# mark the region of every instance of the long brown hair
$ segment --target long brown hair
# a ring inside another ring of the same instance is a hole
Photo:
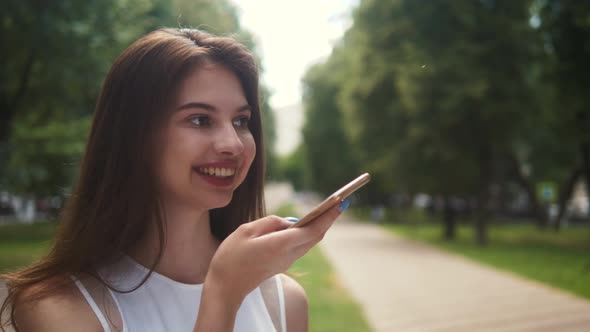
[[[62,214],[54,243],[48,255],[38,262],[22,270],[0,276],[8,284],[8,296],[0,309],[0,317],[10,309],[9,321],[0,324],[1,330],[9,322],[15,327],[15,302],[26,289],[29,302],[60,291],[70,283],[69,275],[88,274],[100,280],[109,288],[96,272],[96,268],[118,258],[137,243],[145,233],[151,221],[155,223],[159,235],[160,251],[150,270],[150,274],[159,262],[165,242],[166,221],[159,200],[155,180],[153,138],[179,84],[193,68],[207,62],[217,63],[230,69],[239,79],[252,112],[250,126],[257,148],[255,158],[244,181],[236,190],[230,203],[225,207],[210,211],[211,232],[222,241],[241,224],[264,216],[263,184],[264,174],[264,151],[258,91],[258,71],[255,58],[243,45],[228,37],[217,37],[201,31],[189,29],[161,29],[148,34],[131,45],[116,59],[103,84],[98,100],[78,180]],[[135,289],[148,279],[149,273]]]

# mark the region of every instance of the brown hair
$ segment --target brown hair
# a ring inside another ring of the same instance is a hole
[[[217,63],[230,69],[239,79],[252,112],[249,126],[257,146],[255,158],[244,181],[236,190],[230,203],[225,207],[210,211],[211,231],[218,239],[223,240],[241,224],[264,216],[263,184],[264,174],[264,152],[258,91],[258,71],[255,58],[243,45],[229,37],[217,37],[201,31],[189,29],[161,29],[148,34],[131,45],[116,59],[105,80],[99,97],[78,180],[63,212],[52,249],[42,260],[22,270],[0,276],[8,282],[8,296],[0,309],[0,317],[10,308],[10,322],[15,328],[15,300],[27,289],[27,301],[37,300],[45,296],[58,292],[70,282],[69,275],[85,273],[93,276],[111,288],[96,272],[96,267],[118,258],[137,243],[145,233],[150,221],[155,223],[159,233],[160,251],[147,276],[134,290],[145,282],[159,261],[164,243],[166,225],[154,178],[153,134],[159,129],[158,120],[164,116],[178,85],[194,67],[207,62]],[[6,324],[0,324],[2,331]]]

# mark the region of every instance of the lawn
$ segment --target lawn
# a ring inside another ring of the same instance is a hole
[[[308,295],[310,318],[310,331],[325,332],[337,331],[348,332],[346,331],[354,332],[371,331],[361,312],[359,305],[355,303],[345,289],[341,286],[337,277],[319,248],[315,247],[302,258],[293,265],[289,272],[305,289]]]
[[[27,224],[20,224],[0,225],[0,273],[7,272],[31,263],[41,257],[49,248],[51,239],[57,224],[45,222],[40,222],[29,225]]]
[[[308,297],[310,316],[310,332],[358,332],[371,331],[364,317],[360,307],[340,284],[339,279],[318,246],[313,249],[295,263],[288,272],[306,289]],[[279,216],[292,216],[297,215],[293,210],[292,206],[287,204],[272,213]]]
[[[474,244],[473,228],[468,225],[459,225],[456,241],[448,242],[442,239],[441,234],[442,227],[438,223],[418,223],[384,224],[387,229],[400,235],[430,243],[449,251],[460,254],[477,261],[533,279],[590,299],[590,227],[571,227],[564,229],[557,233],[551,230],[542,231],[529,224],[493,224],[489,230],[489,245],[481,247]]]

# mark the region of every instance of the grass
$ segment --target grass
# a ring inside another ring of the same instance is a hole
[[[310,332],[356,332],[371,331],[363,315],[360,307],[340,284],[338,277],[318,247],[315,247],[293,265],[289,272],[306,290],[308,297],[310,317]],[[280,207],[274,214],[281,216],[296,216],[292,205],[288,204]]]
[[[51,239],[55,231],[56,224],[45,222],[30,224],[18,224],[0,225],[0,273],[8,272],[27,265],[36,260],[46,253],[49,248]]]
[[[292,276],[305,288],[308,296],[310,319],[310,331],[314,332],[357,332],[370,331],[368,324],[364,318],[360,307],[340,284],[337,276],[332,269],[329,263],[323,255],[318,247],[315,247],[303,257],[295,263],[289,271]]]
[[[489,228],[489,244],[483,248],[474,243],[473,227],[469,225],[460,225],[457,230],[457,238],[451,242],[442,239],[442,225],[434,223],[419,223],[385,224],[386,229],[404,236],[429,243],[444,249],[503,270],[507,270],[531,279],[565,290],[582,297],[590,299],[590,227],[572,227],[564,229],[557,233],[551,230],[542,231],[529,224],[520,224],[516,225],[505,223],[499,224],[492,224]]]

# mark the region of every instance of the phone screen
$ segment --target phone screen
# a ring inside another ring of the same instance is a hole
[[[297,222],[288,227],[290,228],[295,227],[301,227],[310,222],[334,206],[338,204],[343,200],[349,196],[354,192],[366,184],[370,181],[370,176],[368,173],[364,173],[338,190],[327,198],[310,212]]]

